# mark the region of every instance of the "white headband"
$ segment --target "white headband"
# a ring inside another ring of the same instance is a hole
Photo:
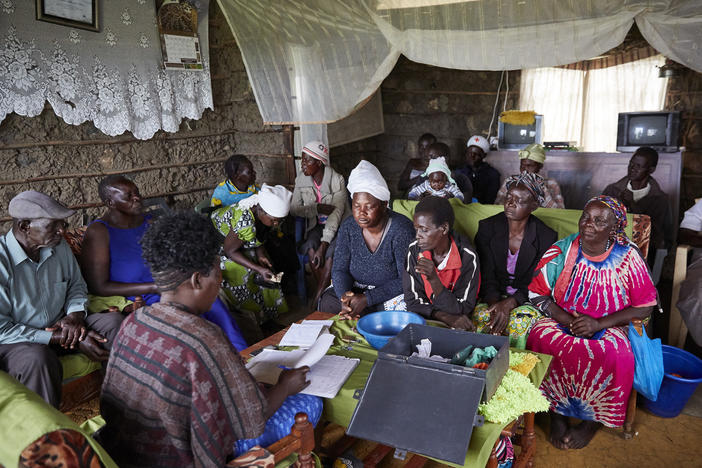
[[[290,208],[292,196],[291,192],[281,185],[271,186],[264,183],[258,193],[241,201],[236,205],[241,209],[248,209],[257,204],[269,215],[278,218],[283,218],[288,215]]]
[[[368,193],[377,199],[386,202],[390,200],[390,192],[386,182],[377,168],[373,164],[363,159],[350,173],[347,186],[348,191],[353,198],[354,193],[364,192]]]

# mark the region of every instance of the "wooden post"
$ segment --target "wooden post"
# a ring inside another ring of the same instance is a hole
[[[535,413],[531,412],[524,415],[524,428],[521,440],[522,453],[529,453],[526,463],[526,467],[531,467],[533,463],[533,457],[535,450]]]
[[[294,186],[296,176],[296,172],[294,156],[294,125],[283,125],[283,131],[284,145],[286,156],[286,173],[288,181],[288,185]]]
[[[686,279],[688,253],[692,247],[685,245],[679,245],[676,250],[672,294],[670,308],[668,339],[668,345],[683,348],[688,330],[686,325],[682,318],[677,306],[679,298],[681,283]]]
[[[295,423],[292,428],[291,434],[300,440],[300,445],[298,462],[302,468],[313,468],[315,465],[315,461],[312,452],[315,446],[314,429],[307,416],[305,413],[297,413],[295,417]]]

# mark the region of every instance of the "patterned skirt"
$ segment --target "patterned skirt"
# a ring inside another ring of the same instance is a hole
[[[554,356],[548,376],[542,383],[540,389],[551,403],[551,410],[564,416],[599,422],[609,427],[618,427],[623,425],[634,375],[634,357],[626,333],[620,328],[608,328],[599,340],[575,337],[563,331],[554,319],[542,318],[535,324],[528,337],[527,349]]]
[[[510,346],[519,349],[525,349],[528,335],[532,327],[541,316],[540,311],[529,305],[522,305],[511,310],[508,323],[506,329],[508,333],[510,341]],[[489,306],[485,303],[476,304],[473,314],[473,323],[478,333],[482,333],[491,320],[491,316],[487,311]]]
[[[310,423],[315,427],[320,418],[323,408],[323,402],[322,398],[315,396],[303,394],[296,394],[288,397],[277,411],[267,420],[263,434],[256,438],[250,439],[243,439],[236,441],[234,449],[234,456],[238,456],[247,451],[252,447],[257,446],[266,447],[276,442],[289,434],[294,423],[296,414],[300,412],[307,414]]]
[[[259,324],[275,319],[281,313],[288,312],[288,307],[280,288],[266,288],[258,285],[254,282],[255,272],[233,261],[226,259],[222,263],[223,280],[222,289],[230,305],[238,309],[253,312],[258,320]]]

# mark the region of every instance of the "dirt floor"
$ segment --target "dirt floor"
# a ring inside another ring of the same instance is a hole
[[[604,429],[597,433],[592,442],[585,449],[564,451],[555,448],[548,443],[544,428],[548,428],[548,420],[537,420],[537,432],[536,453],[533,465],[543,467],[565,467],[574,468],[605,467],[615,468],[636,467],[642,468],[653,467],[702,467],[702,460],[697,452],[691,447],[696,447],[701,443],[702,419],[684,414],[672,419],[659,418],[640,409],[637,413],[635,429],[639,433],[631,440],[624,440],[621,435],[622,429]],[[343,427],[333,425],[326,429],[322,441],[322,447],[329,447],[343,436]],[[363,441],[355,444],[352,449],[353,455],[360,460],[369,455],[378,444]],[[378,465],[379,468],[402,468],[406,462],[394,459],[391,451]],[[447,466],[437,462],[430,461],[423,468],[437,468]]]

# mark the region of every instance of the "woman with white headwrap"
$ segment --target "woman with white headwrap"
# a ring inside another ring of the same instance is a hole
[[[268,227],[276,227],[289,213],[292,194],[282,185],[270,186],[264,183],[259,193],[248,197],[236,204],[215,210],[211,215],[214,225],[225,238],[223,246],[223,282],[222,289],[232,309],[238,311],[237,320],[248,343],[259,341],[264,338],[260,325],[277,317],[278,313],[287,311],[287,305],[279,287],[267,287],[272,285],[271,280],[277,279],[272,270],[272,263],[265,249],[256,236],[256,221]]]
[[[367,161],[361,161],[350,174],[347,187],[352,197],[352,217],[347,218],[339,228],[332,272],[332,286],[325,291],[320,301],[320,310],[333,313],[341,312],[345,316],[357,317],[367,312],[381,310],[405,310],[402,283],[405,258],[409,244],[414,238],[414,229],[411,221],[389,209],[390,192],[385,181],[377,168]]]

